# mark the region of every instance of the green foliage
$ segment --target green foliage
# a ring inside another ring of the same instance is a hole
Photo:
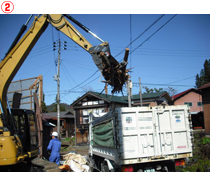
[[[44,113],[48,113],[48,110],[46,105],[44,101],[42,101],[42,112]]]
[[[66,138],[62,140],[61,141],[62,145],[63,145],[61,149],[61,152],[71,151],[75,150],[75,137],[68,137],[70,138]]]
[[[48,111],[47,107],[45,103],[45,94],[43,94],[43,100],[41,106],[43,114],[44,113],[48,113]]]
[[[210,138],[206,137],[205,136],[202,140],[203,144],[205,145],[209,143],[210,143]]]
[[[56,108],[57,111],[57,107],[54,107],[58,105],[55,103],[52,104],[47,106],[48,112],[56,112],[54,109]],[[60,103],[61,106],[65,108],[65,111],[69,111],[73,108],[69,107],[71,106],[65,103]]]
[[[145,91],[144,93],[156,93],[164,91],[167,91],[170,96],[174,96],[177,92],[177,90],[172,87],[168,87],[164,89],[162,88],[149,88],[145,86],[146,87],[142,87],[146,90]]]
[[[201,69],[200,74],[197,74],[196,77],[196,83],[195,81],[196,86],[194,87],[198,88],[205,84],[209,83],[210,81],[210,59],[208,60],[206,59],[204,63],[204,67],[205,68]]]
[[[181,172],[206,172],[210,171],[210,138],[204,137],[202,132],[194,134],[194,141],[193,145],[194,145],[193,153],[193,157],[191,158],[189,158],[189,160],[184,167],[176,167],[176,171]]]
[[[163,91],[163,88],[158,88],[160,89],[155,88],[151,88],[151,89],[145,86],[146,87],[142,87],[144,88],[146,93],[155,93]]]
[[[206,159],[202,160],[204,159],[199,159],[198,161],[192,160],[184,167],[186,168],[182,167],[177,167],[176,171],[187,172],[208,172],[206,171],[210,170],[209,168],[210,166],[210,160]]]
[[[66,138],[61,141],[62,142],[70,141],[70,138]]]
[[[66,138],[60,141],[63,143],[68,143],[72,146],[74,146],[75,142],[75,137],[68,137],[70,138]]]
[[[55,102],[54,105],[52,112],[57,112],[57,104]],[[61,104],[60,105],[60,111],[66,111],[65,107]]]

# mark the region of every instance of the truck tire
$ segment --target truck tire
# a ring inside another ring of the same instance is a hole
[[[101,172],[109,172],[109,169],[107,163],[103,161],[101,164]]]

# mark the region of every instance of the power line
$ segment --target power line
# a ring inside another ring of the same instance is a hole
[[[71,91],[78,87],[84,83],[95,75],[98,71],[97,69],[92,75],[82,82],[76,86],[70,89],[70,91]]]
[[[72,85],[71,82],[69,81],[69,77],[71,78],[77,86],[77,83],[73,79],[70,74],[68,73],[68,71],[66,70],[65,65],[63,64],[63,62],[61,64],[63,68],[62,69],[63,69],[65,75],[66,75],[67,80],[70,86],[72,87]],[[67,74],[69,75],[69,77],[67,77]],[[67,74],[66,73],[67,73]]]
[[[184,87],[193,87],[193,85],[176,85],[168,84],[164,84],[156,83],[158,84],[150,83],[142,83],[140,84],[145,85],[158,86],[171,86]],[[133,82],[133,86],[139,86],[139,83],[137,82]]]
[[[178,82],[192,78],[195,78],[197,76],[190,76],[192,77],[188,77],[174,82],[169,83],[167,84],[172,84]]]
[[[80,89],[85,86],[89,84],[97,79],[98,79],[99,76],[98,76],[86,84],[76,89]],[[66,96],[67,95],[73,91],[71,90],[69,90],[67,94],[65,94],[62,98]],[[84,91],[83,90],[83,92],[84,92]]]
[[[155,24],[165,15],[162,15],[156,20],[147,28],[136,38],[127,45],[126,47],[128,47],[138,39],[145,33]],[[120,53],[115,56],[116,57],[123,53],[124,51],[124,50],[120,52]]]
[[[84,63],[80,65],[79,65],[72,61],[70,62],[67,61],[69,60],[65,60],[64,59],[65,63],[67,63],[73,66],[79,67],[79,68],[93,71],[93,69],[91,68],[84,67]]]
[[[132,51],[131,50],[130,54],[134,52],[134,51],[140,47],[152,37],[159,31],[167,24],[178,14],[176,14],[172,17],[160,27],[151,35],[144,41]]]

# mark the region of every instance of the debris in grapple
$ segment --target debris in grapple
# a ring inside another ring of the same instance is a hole
[[[126,65],[129,63],[127,62],[129,49],[127,47],[125,51],[124,61],[120,63],[111,55],[109,46],[108,42],[105,42],[97,46],[91,47],[89,50],[92,56],[94,62],[104,77],[106,81],[101,81],[107,83],[113,87],[112,94],[116,93],[117,92],[122,92],[123,85],[128,81],[129,77],[128,73],[129,71],[130,70],[126,70]]]

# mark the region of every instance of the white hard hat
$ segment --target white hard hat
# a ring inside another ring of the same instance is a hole
[[[57,132],[53,132],[52,135],[52,136],[56,136],[57,138],[58,134]]]

